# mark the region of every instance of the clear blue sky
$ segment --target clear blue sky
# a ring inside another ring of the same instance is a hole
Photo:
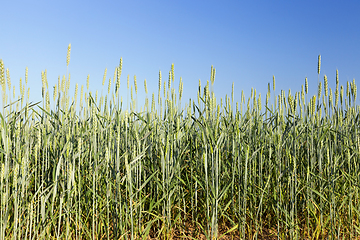
[[[101,92],[104,69],[109,69],[104,90],[106,92],[108,79],[113,77],[114,70],[122,56],[123,62],[120,91],[125,101],[127,92],[126,83],[127,75],[130,75],[131,83],[135,74],[138,82],[139,104],[143,105],[142,97],[144,93],[143,80],[147,79],[149,96],[158,89],[158,71],[162,70],[163,80],[167,80],[171,64],[175,64],[175,84],[177,89],[180,76],[184,83],[184,92],[183,103],[196,96],[199,78],[203,87],[210,78],[210,69],[212,64],[216,69],[215,92],[218,99],[231,94],[231,84],[235,82],[235,100],[240,101],[241,89],[249,98],[252,86],[265,99],[268,83],[272,83],[272,75],[276,77],[276,94],[282,89],[287,93],[290,88],[293,93],[300,90],[306,76],[309,82],[309,92],[314,95],[317,91],[317,58],[321,53],[322,61],[320,80],[326,74],[331,88],[335,89],[335,72],[339,70],[340,84],[346,86],[345,82],[360,79],[360,1],[271,1],[267,0],[245,1],[157,1],[21,1],[13,0],[0,2],[0,57],[4,62],[5,68],[9,68],[12,84],[16,86],[16,93],[19,94],[19,78],[25,79],[25,67],[29,68],[30,101],[41,100],[41,71],[47,70],[50,93],[58,80],[58,76],[66,74],[66,56],[68,43],[72,45],[69,69],[71,76],[70,92],[74,93],[75,83],[86,86],[86,78],[90,73],[90,89],[94,94],[97,89]]]

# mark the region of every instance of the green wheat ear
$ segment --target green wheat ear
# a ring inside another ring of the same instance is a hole
[[[258,102],[258,106],[260,113],[262,108],[261,99],[261,93],[259,93]]]
[[[324,88],[326,98],[328,95],[328,82],[327,77],[328,76],[324,75]]]
[[[148,94],[147,85],[146,80],[145,78],[144,83],[145,93]]]
[[[25,81],[27,85],[28,82],[28,67],[26,67],[25,72]]]
[[[159,77],[158,86],[159,94],[161,91],[161,83],[162,77],[160,69],[159,71]]]
[[[123,61],[121,56],[119,64],[119,72],[120,70],[119,74],[121,75],[122,71],[122,63]]]
[[[356,101],[357,95],[357,86],[355,84],[355,79],[352,81],[354,81],[353,85],[354,83],[354,101]]]
[[[322,92],[321,88],[321,84],[322,86],[321,82],[319,82],[318,89],[318,99],[320,99],[321,95],[321,90]]]
[[[5,84],[5,75],[4,68],[4,64],[2,59],[0,59],[0,83],[1,85]]]
[[[340,91],[340,102],[342,106],[344,94],[344,89],[342,85],[341,84]]]
[[[333,89],[329,88],[330,92],[329,93],[329,106],[332,105],[333,101],[333,95],[332,90]]]
[[[213,85],[214,84],[216,71],[214,67],[213,66],[212,64],[211,69],[211,84]]]
[[[153,92],[152,94],[152,99],[151,108],[151,112],[154,112],[155,110],[155,97]]]
[[[56,101],[57,93],[57,86],[56,83],[54,87],[53,97],[54,103]]]
[[[304,105],[305,103],[305,98],[304,85],[302,85],[301,95],[301,99],[303,103]]]
[[[50,111],[50,104],[49,93],[47,90],[46,95],[46,102],[45,103],[47,112],[48,111]]]
[[[66,59],[67,67],[68,67],[70,60],[71,45],[71,44],[68,45],[67,54],[67,61]]]
[[[174,81],[174,63],[172,63],[171,68],[171,78],[173,79],[171,79],[173,83]]]
[[[75,90],[75,101],[76,101],[78,93],[78,83],[76,83]]]
[[[105,70],[103,78],[102,85],[104,86],[106,78],[107,70],[107,68],[105,68]]]
[[[169,75],[168,84],[168,88],[170,91],[171,87],[172,75],[172,71],[169,71]]]
[[[179,90],[179,100],[181,100],[183,91],[183,86],[182,77],[180,77]]]
[[[314,95],[312,99],[311,108],[311,112],[313,116],[315,112],[316,97],[316,95]]]
[[[11,85],[11,82],[9,70],[7,67],[6,72],[6,77],[9,89],[10,89]],[[6,91],[6,85],[4,81],[4,87]]]
[[[82,106],[82,101],[84,93],[84,85],[81,86],[80,100],[80,109]]]
[[[275,93],[275,76],[273,74],[273,90]]]
[[[122,57],[120,60],[120,65],[117,69],[116,85],[116,96],[118,96],[118,92],[120,87],[120,80],[122,65]]]
[[[3,61],[0,58],[0,82],[2,89],[2,98],[3,104],[4,104],[6,97],[5,98],[6,94],[6,84],[5,80],[4,65]]]
[[[111,78],[109,78],[108,89],[108,94],[110,94],[111,86]]]
[[[321,55],[318,55],[318,74],[320,74],[321,62]]]

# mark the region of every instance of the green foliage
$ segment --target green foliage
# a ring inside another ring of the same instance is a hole
[[[170,68],[168,84],[161,85],[161,72],[159,79],[159,100],[156,108],[153,94],[152,107],[136,112],[136,101],[131,98],[130,111],[124,109],[117,94],[120,85],[121,61],[113,80],[109,79],[109,95],[99,100],[90,93],[86,93],[83,102],[83,87],[81,88],[80,107],[76,110],[77,95],[71,102],[65,84],[66,78],[55,88],[53,96],[58,96],[51,105],[49,98],[43,100],[46,105],[24,103],[20,99],[5,105],[0,116],[0,156],[1,178],[0,239],[53,239],[136,239],[185,237],[214,239],[226,235],[239,237],[243,239],[279,237],[283,239],[344,238],[351,239],[359,237],[359,215],[360,211],[359,192],[360,143],[359,138],[359,106],[355,105],[356,85],[352,83],[351,93],[338,105],[338,94],[328,99],[326,77],[324,103],[316,102],[316,96],[307,96],[307,80],[305,84],[306,90],[286,97],[284,91],[273,100],[274,104],[270,106],[270,84],[266,98],[266,105],[261,109],[261,100],[254,93],[248,100],[243,115],[242,111],[245,98],[240,103],[241,112],[233,109],[233,95],[218,104],[212,91],[215,78],[215,69],[211,67],[211,88],[207,85],[203,93],[199,84],[198,105],[191,101],[181,110],[181,96],[177,97],[174,88],[174,65]],[[160,92],[164,86],[167,98],[161,101]],[[47,87],[47,82],[44,74],[43,92]],[[111,90],[111,82],[116,83]]]

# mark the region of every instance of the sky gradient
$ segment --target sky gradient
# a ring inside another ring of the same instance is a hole
[[[175,85],[178,90],[180,76],[184,83],[183,103],[188,102],[189,97],[196,100],[199,78],[203,87],[210,78],[211,64],[216,68],[216,75],[214,88],[217,99],[224,98],[225,94],[231,95],[231,85],[235,84],[235,101],[239,101],[243,89],[247,100],[253,87],[265,99],[268,83],[272,83],[273,74],[276,80],[276,95],[283,89],[287,93],[290,88],[292,93],[299,92],[307,76],[309,83],[309,94],[316,94],[318,81],[317,66],[318,54],[322,57],[320,80],[327,74],[330,88],[335,89],[335,73],[338,68],[340,84],[346,86],[345,82],[360,79],[360,1],[354,1],[221,1],[70,1],[20,1],[15,0],[1,2],[0,27],[0,58],[10,71],[11,81],[19,96],[19,78],[25,79],[25,68],[28,67],[28,87],[30,87],[30,102],[41,101],[41,72],[46,69],[51,99],[53,86],[58,83],[58,77],[67,74],[66,57],[68,44],[71,43],[71,56],[68,71],[71,75],[70,95],[74,94],[75,83],[86,86],[87,75],[90,74],[90,91],[101,93],[104,70],[107,68],[106,81],[103,92],[107,93],[108,78],[113,78],[115,67],[119,65],[119,59],[123,57],[123,66],[121,78],[120,93],[126,100],[127,88],[126,83],[128,74],[132,83],[136,74],[138,85],[138,104],[142,106],[145,94],[143,82],[146,78],[150,100],[152,91],[157,97],[159,69],[161,70],[163,81],[168,79],[168,74],[173,62],[175,67]]]

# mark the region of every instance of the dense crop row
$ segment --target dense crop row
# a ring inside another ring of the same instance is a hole
[[[233,95],[217,102],[212,90],[216,69],[211,69],[211,81],[203,88],[199,85],[198,102],[191,101],[181,110],[182,81],[178,93],[173,89],[174,77],[173,64],[166,83],[159,73],[159,91],[156,99],[153,93],[150,107],[147,99],[141,111],[136,112],[136,99],[131,88],[130,108],[125,110],[118,94],[122,63],[116,68],[114,78],[109,80],[108,95],[100,98],[89,93],[77,95],[78,86],[72,101],[68,95],[69,81],[64,77],[55,87],[51,104],[45,71],[43,75],[43,104],[30,104],[25,94],[25,87],[20,83],[21,99],[11,102],[6,86],[11,89],[10,75],[4,73],[4,64],[0,61],[3,108],[1,113],[0,158],[1,180],[0,239],[106,239],[173,238],[183,236],[213,239],[225,234],[236,239],[267,238],[281,239],[340,238],[352,239],[360,236],[359,226],[360,206],[359,198],[360,140],[359,108],[356,104],[356,82],[347,83],[345,94],[336,74],[336,90],[328,89],[326,75],[323,88],[319,82],[318,96],[308,96],[307,78],[301,92],[274,95],[270,106],[271,91],[269,87],[264,106],[259,95],[253,89],[248,100],[242,95],[242,102],[234,104]],[[137,95],[136,78],[133,86]],[[275,78],[272,87],[275,92]]]

